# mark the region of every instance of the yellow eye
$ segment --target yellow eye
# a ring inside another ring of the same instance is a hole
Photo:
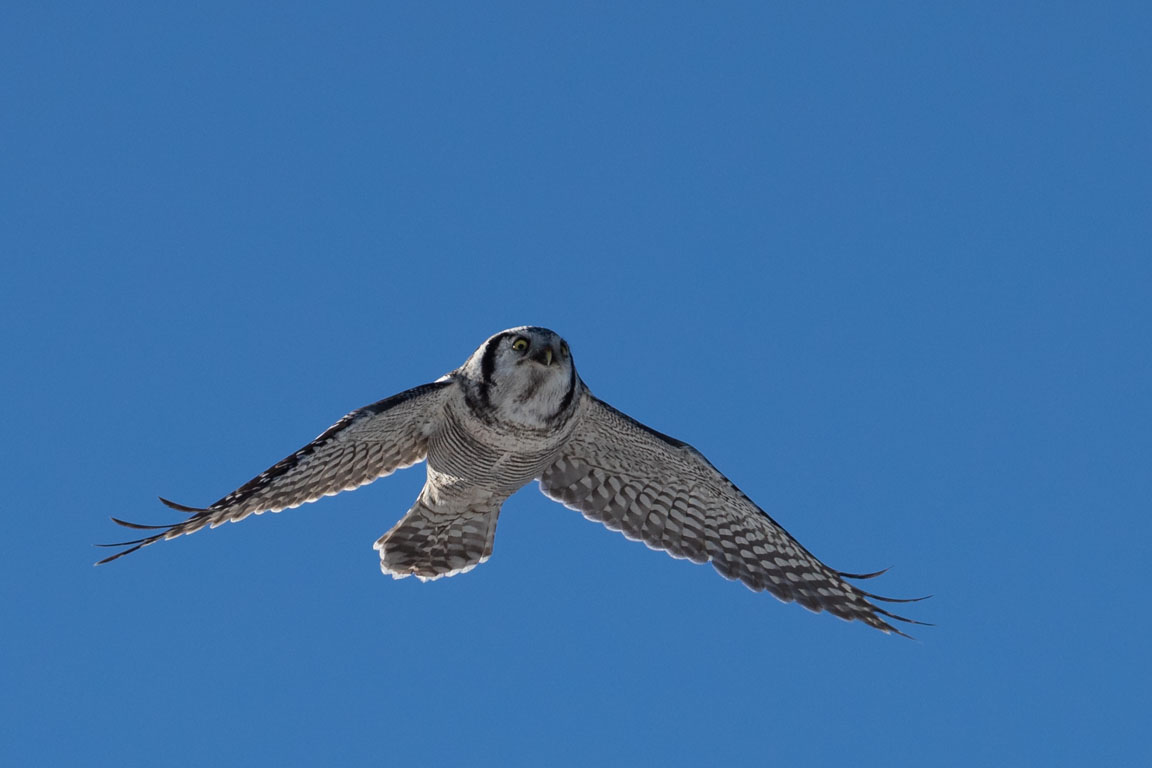
[[[561,351],[564,356],[568,356],[570,352],[569,347],[566,341],[561,341],[560,347]]]
[[[511,344],[513,350],[519,352],[525,352],[529,346],[529,341],[523,337],[519,337],[513,341],[512,346]]]

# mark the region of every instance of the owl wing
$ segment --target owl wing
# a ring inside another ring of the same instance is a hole
[[[157,541],[195,532],[206,526],[213,527],[227,521],[237,521],[253,513],[276,512],[355,488],[425,459],[429,437],[438,425],[451,380],[442,380],[406,391],[349,413],[310,443],[206,508],[187,507],[161,498],[168,507],[191,514],[189,518],[176,524],[160,526],[135,524],[112,518],[119,524],[129,528],[159,531],[142,539],[99,546],[124,546],[129,548],[96,563],[102,565]]]
[[[585,393],[584,418],[554,464],[542,473],[539,486],[545,495],[634,540],[642,540],[652,548],[699,563],[709,562],[725,578],[738,579],[755,591],[767,590],[784,602],[795,601],[816,612],[824,610],[846,620],[859,620],[882,631],[903,634],[883,618],[918,624],[923,623],[897,616],[870,602],[869,598],[890,602],[912,602],[875,596],[847,582],[845,578],[868,578],[879,574],[854,575],[832,570],[810,553],[691,446],[662,434],[634,420],[591,395]]]

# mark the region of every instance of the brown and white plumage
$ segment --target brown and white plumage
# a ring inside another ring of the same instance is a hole
[[[700,563],[709,562],[725,578],[738,579],[755,591],[768,591],[785,602],[795,601],[815,611],[825,610],[847,620],[857,619],[887,632],[893,629],[881,616],[907,621],[873,605],[868,598],[887,600],[863,591],[844,580],[853,575],[835,571],[813,556],[691,446],[652,430],[586,393],[583,420],[561,453],[539,480],[544,494],[625,535],[628,539],[644,541],[649,547]],[[868,578],[877,574],[861,574],[854,578]]]
[[[281,511],[364,485],[424,459],[433,422],[423,419],[423,415],[436,408],[446,395],[447,382],[438,382],[412,389],[350,413],[305,446],[206,508],[187,507],[161,498],[162,502],[174,509],[192,514],[188,519],[172,525],[160,526],[141,525],[112,518],[122,526],[142,530],[154,529],[160,532],[135,541],[103,546],[131,546],[97,564],[107,563],[157,541],[195,532],[203,528],[240,520],[252,514]]]
[[[397,578],[414,575],[424,581],[465,572],[490,557],[500,506],[515,491],[536,478],[544,494],[623,534],[679,558],[711,563],[719,573],[759,591],[887,631],[897,631],[886,619],[917,623],[879,608],[871,600],[886,600],[857,588],[845,579],[872,577],[835,571],[814,557],[691,446],[648,428],[593,397],[577,375],[567,344],[550,330],[525,326],[491,336],[462,366],[433,383],[417,387],[348,414],[312,442],[205,509],[163,502],[191,516],[171,526],[147,526],[115,520],[126,527],[158,531],[141,539],[117,544],[129,548],[99,562],[105,563],[155,542],[268,511],[275,512],[360,486],[427,458],[427,481],[412,509],[376,543],[383,571]]]

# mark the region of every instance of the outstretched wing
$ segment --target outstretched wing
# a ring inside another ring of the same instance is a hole
[[[847,582],[845,578],[868,578],[879,574],[849,574],[833,570],[812,555],[692,447],[647,427],[586,393],[585,417],[556,462],[543,473],[539,483],[544,494],[635,540],[644,540],[649,546],[698,563],[709,562],[725,578],[738,579],[755,591],[767,590],[784,602],[795,601],[814,611],[826,610],[842,619],[857,620],[884,631],[902,634],[882,617],[917,624],[922,623],[894,615],[869,601],[912,602],[875,596]]]
[[[277,512],[360,486],[425,459],[429,437],[437,427],[447,391],[453,384],[449,379],[417,387],[349,413],[310,443],[206,508],[187,507],[161,498],[168,507],[191,514],[189,518],[173,525],[157,526],[135,524],[112,518],[119,524],[129,528],[159,531],[142,539],[101,546],[124,546],[129,548],[101,561],[97,565],[111,561],[161,539],[170,539],[229,521],[237,521],[254,513]]]

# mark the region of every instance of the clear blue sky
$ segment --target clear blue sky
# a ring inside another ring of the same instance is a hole
[[[828,765],[1133,764],[1148,759],[1150,499],[1152,495],[1151,14],[1146,4],[800,4],[581,4],[580,11],[539,3],[24,3],[0,11],[0,303],[4,439],[0,755],[3,765]],[[907,610],[936,625],[909,641],[788,605],[626,540],[525,488],[505,505],[493,559],[469,574],[429,585],[382,577],[371,544],[407,510],[424,479],[419,468],[320,503],[163,543],[96,570],[93,543],[123,538],[108,516],[158,523],[177,519],[155,497],[206,505],[309,440],[348,410],[441,376],[495,330],[526,323],[551,326],[570,341],[580,373],[596,394],[651,426],[694,444],[818,556],[846,571],[894,568],[872,585],[883,594],[936,596]]]

